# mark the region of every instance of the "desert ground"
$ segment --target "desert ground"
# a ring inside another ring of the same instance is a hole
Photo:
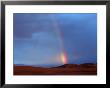
[[[78,65],[76,64],[66,64],[56,67],[47,68],[41,67],[27,66],[20,66],[14,65],[14,70],[13,74],[16,75],[97,75],[97,64],[89,63],[86,63]]]

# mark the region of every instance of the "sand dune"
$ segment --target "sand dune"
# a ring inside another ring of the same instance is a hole
[[[79,64],[81,65],[73,64],[66,64],[61,66],[48,68],[40,67],[25,66],[18,66],[14,65],[14,75],[97,75],[97,64],[87,63],[83,64]]]

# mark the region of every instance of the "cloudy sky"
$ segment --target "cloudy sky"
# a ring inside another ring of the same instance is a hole
[[[73,63],[77,64],[84,63],[96,63],[97,61],[97,14],[93,13],[56,13],[51,14],[43,13],[14,13],[13,20],[14,18],[14,31],[13,29],[14,35],[14,39],[13,44],[14,42],[14,64],[34,65],[39,66],[55,66],[65,64],[73,64]]]

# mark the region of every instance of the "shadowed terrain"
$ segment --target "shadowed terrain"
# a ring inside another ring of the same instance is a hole
[[[97,75],[97,64],[87,63],[83,64],[79,64],[81,65],[73,64],[65,64],[61,66],[48,68],[41,67],[27,66],[14,65],[14,75]]]

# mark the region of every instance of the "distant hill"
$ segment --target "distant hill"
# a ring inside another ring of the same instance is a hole
[[[55,68],[69,68],[78,67],[78,65],[76,64],[66,64],[56,67],[52,67]]]
[[[85,64],[80,64],[81,67],[92,67],[97,66],[97,64],[91,63],[83,63]]]

